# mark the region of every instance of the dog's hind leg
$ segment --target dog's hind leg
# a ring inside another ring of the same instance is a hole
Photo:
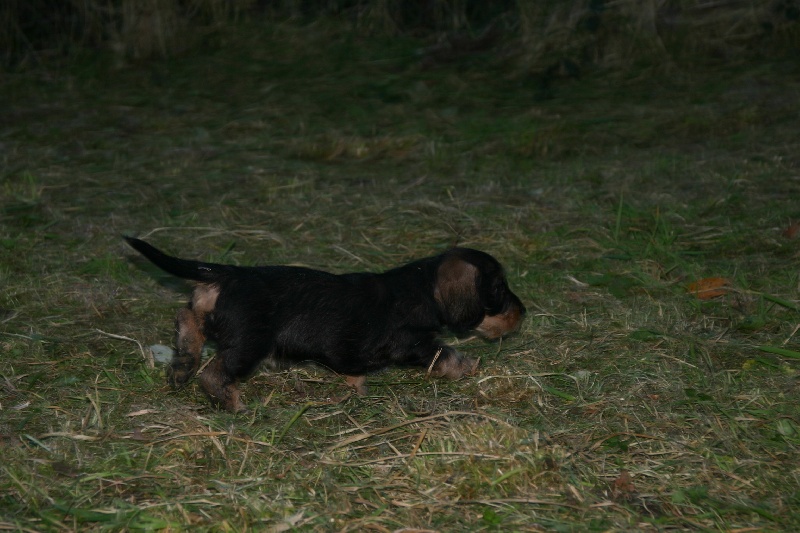
[[[196,373],[200,366],[202,350],[206,339],[204,326],[207,315],[214,310],[220,292],[218,286],[211,284],[201,284],[196,285],[191,299],[186,308],[180,310],[176,318],[176,352],[167,371],[168,382],[176,389],[184,386]]]
[[[184,386],[196,373],[200,365],[202,349],[206,338],[203,332],[201,323],[196,313],[188,307],[179,310],[176,320],[176,351],[167,370],[167,380],[176,389]]]
[[[225,353],[221,351],[205,368],[199,378],[200,384],[213,403],[218,405],[231,412],[235,413],[248,410],[241,401],[238,386],[238,380],[230,374],[226,368]]]

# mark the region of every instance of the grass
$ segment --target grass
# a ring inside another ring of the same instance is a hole
[[[112,69],[104,57],[76,57],[69,66],[8,75],[0,87],[7,117],[0,130],[0,285],[0,434],[5,458],[0,467],[0,528],[12,530],[292,530],[346,531],[449,530],[520,531],[690,530],[791,531],[800,527],[798,373],[798,242],[782,232],[799,217],[796,65],[778,61],[695,72],[606,75],[557,82],[544,93],[524,75],[498,68],[493,56],[471,55],[454,64],[422,66],[413,40],[354,37],[333,27],[273,26],[225,37],[227,46],[193,56]],[[506,263],[511,284],[530,309],[521,332],[499,344],[462,340],[459,348],[482,359],[480,375],[456,382],[426,381],[419,371],[392,370],[369,377],[370,396],[350,397],[341,379],[317,368],[258,373],[244,388],[248,417],[211,410],[195,385],[177,394],[166,387],[162,366],[149,360],[148,346],[171,343],[174,312],[185,302],[186,286],[140,264],[118,236],[134,233],[182,256],[237,264],[298,263],[339,272],[382,269],[459,244],[488,250]],[[714,276],[729,280],[723,295],[703,301],[686,290],[690,283]]]

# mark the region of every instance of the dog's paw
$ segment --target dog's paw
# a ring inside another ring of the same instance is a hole
[[[362,375],[360,376],[345,376],[345,378],[347,385],[353,388],[357,395],[362,396],[366,396],[368,393],[368,389],[366,386],[366,377]]]
[[[436,377],[443,377],[449,379],[456,380],[461,378],[466,375],[471,375],[477,372],[479,360],[467,357],[456,350],[452,349],[448,349],[435,361],[431,370],[430,374]]]
[[[183,388],[195,374],[194,368],[188,368],[183,365],[177,365],[173,364],[167,368],[166,373],[167,382],[173,389],[178,390]]]

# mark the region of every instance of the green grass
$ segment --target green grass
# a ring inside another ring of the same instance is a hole
[[[556,83],[545,96],[524,74],[500,69],[493,57],[469,57],[461,63],[422,68],[415,41],[358,38],[332,28],[301,29],[278,25],[226,37],[228,46],[199,55],[112,69],[101,59],[77,58],[67,67],[7,75],[0,90],[8,118],[0,128],[0,377],[0,528],[15,530],[248,530],[393,531],[400,529],[514,531],[796,530],[800,525],[798,370],[798,241],[780,234],[799,214],[796,66],[770,63],[671,76],[600,75]],[[167,387],[161,365],[150,367],[147,346],[172,343],[174,312],[185,302],[187,286],[142,264],[118,237],[135,233],[181,256],[238,264],[295,263],[336,271],[380,270],[460,244],[490,251],[507,265],[511,285],[530,308],[521,332],[499,344],[462,340],[460,350],[482,358],[480,375],[456,382],[426,381],[419,371],[391,370],[369,377],[370,396],[351,397],[341,379],[315,367],[257,374],[242,389],[251,414],[236,416],[211,409],[194,384],[178,394]],[[724,296],[703,301],[686,292],[689,282],[722,276],[732,283]]]

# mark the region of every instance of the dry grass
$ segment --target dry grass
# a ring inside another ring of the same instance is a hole
[[[3,165],[0,171],[0,436],[5,457],[0,469],[0,527],[11,530],[228,530],[399,531],[686,530],[793,531],[799,527],[797,366],[798,338],[798,241],[785,231],[800,216],[796,124],[799,89],[790,64],[772,63],[646,80],[605,77],[553,84],[545,100],[534,87],[503,76],[471,57],[450,66],[424,65],[415,40],[374,41],[320,26],[317,33],[282,25],[234,36],[222,52],[121,70],[87,61],[59,74],[43,70],[8,77],[0,89],[7,111],[0,132]],[[185,286],[135,261],[118,236],[133,232],[183,256],[241,264],[292,262],[336,271],[384,269],[457,243],[489,250],[506,263],[512,285],[531,309],[520,334],[499,344],[465,340],[459,348],[483,359],[479,376],[453,383],[425,380],[422,372],[393,370],[369,377],[370,397],[350,397],[341,379],[317,368],[257,374],[243,390],[251,415],[239,417],[210,409],[195,386],[177,394],[166,387],[161,365],[151,368],[146,349],[156,343],[171,344],[173,315],[185,298]],[[692,281],[714,276],[730,279],[726,294],[702,301],[685,290]]]

